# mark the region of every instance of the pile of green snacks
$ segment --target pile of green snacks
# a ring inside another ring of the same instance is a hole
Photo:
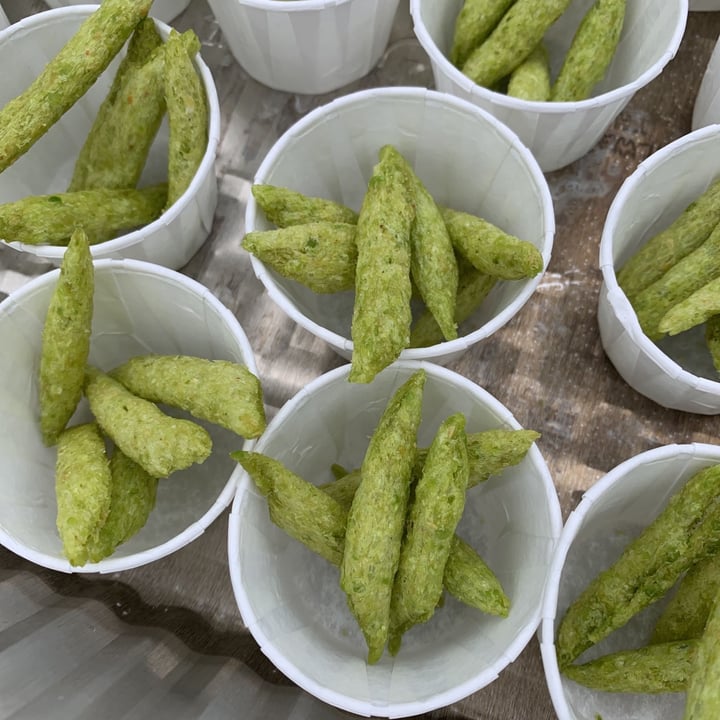
[[[258,378],[242,364],[189,356],[146,355],[134,357],[106,373],[88,364],[94,301],[94,269],[87,236],[78,228],[70,240],[48,308],[43,328],[39,376],[39,423],[45,445],[57,447],[56,475],[57,525],[66,558],[75,566],[100,561],[142,528],[154,506],[158,480],[208,458],[212,450],[212,438],[200,423],[167,415],[156,403],[179,409],[194,417],[221,426],[246,438],[257,438],[266,427],[262,391]],[[83,395],[93,417],[92,421],[68,426]],[[106,441],[113,449],[110,459],[106,452]]]
[[[429,449],[415,446],[422,413],[425,370],[417,370],[390,398],[368,444],[360,469],[347,473],[335,465],[338,479],[319,487],[297,475],[276,460],[257,452],[232,452],[267,501],[270,517],[277,526],[340,569],[340,584],[368,645],[368,664],[378,662],[387,646],[393,656],[399,651],[403,634],[413,626],[430,620],[442,600],[443,589],[462,602],[494,616],[507,617],[511,603],[494,574],[473,548],[455,534],[464,510],[467,490],[509,466],[519,463],[540,434],[529,430],[495,430],[466,434],[464,414],[455,413],[440,423]]]
[[[579,101],[590,97],[593,88],[604,76],[617,48],[625,16],[626,0],[596,0],[585,14],[574,36],[556,77],[552,79],[547,50],[543,41],[546,32],[566,11],[572,0],[466,0],[456,18],[450,57],[452,63],[477,84],[522,99],[536,101]]]
[[[641,329],[652,341],[658,341],[667,334],[675,335],[705,323],[705,340],[716,370],[720,371],[720,245],[720,181],[715,181],[665,229],[647,241],[617,272],[617,282],[636,312]]]
[[[242,246],[281,275],[305,285],[318,294],[355,290],[351,333],[353,344],[351,382],[370,383],[376,374],[396,360],[404,348],[429,346],[458,337],[457,326],[470,316],[499,280],[515,280],[532,277],[543,271],[543,256],[532,243],[515,238],[480,217],[438,206],[404,157],[390,144],[381,148],[359,212],[327,199],[310,197],[286,188],[257,184],[252,187],[254,198],[267,217],[279,229],[246,233]],[[413,319],[411,299],[418,294],[425,310]]]
[[[720,615],[720,464],[695,473],[671,499],[654,521],[626,547],[616,562],[597,576],[569,607],[558,628],[556,646],[559,668],[565,676],[585,686],[608,692],[652,693],[687,692],[685,720],[714,720],[720,716],[720,697],[717,680],[720,667],[718,637]],[[645,646],[619,651],[581,664],[574,664],[581,654],[627,622],[646,607],[665,598],[672,591],[670,599],[656,623],[649,643]]]
[[[164,43],[148,13],[153,0],[105,0],[82,24],[80,28],[26,90],[0,109],[0,173],[15,162],[82,97],[128,41],[127,50],[75,163],[73,176],[65,192],[27,197],[0,205],[0,239],[31,244],[67,245],[74,228],[82,227],[92,245],[151,223],[183,194],[195,175],[207,147],[208,111],[203,85],[191,59],[201,46],[192,30],[179,35],[174,29]],[[169,128],[167,182],[145,187],[137,187],[160,124],[167,114]]]

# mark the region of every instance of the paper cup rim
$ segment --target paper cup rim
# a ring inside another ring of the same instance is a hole
[[[562,684],[555,648],[555,622],[557,615],[557,605],[561,578],[569,550],[576,538],[588,513],[602,495],[615,486],[625,481],[628,475],[641,466],[661,461],[671,460],[680,455],[712,457],[720,464],[720,447],[709,443],[692,443],[663,445],[640,453],[623,461],[610,470],[587,490],[576,507],[567,518],[555,549],[547,577],[544,599],[542,605],[540,636],[540,648],[546,682],[555,710],[561,720],[569,720],[575,717],[568,704]]]
[[[465,682],[436,695],[431,700],[399,703],[377,707],[369,701],[358,700],[324,685],[320,685],[294,664],[288,661],[253,620],[255,616],[240,571],[240,542],[241,530],[240,509],[253,485],[247,473],[242,470],[231,509],[228,528],[228,557],[231,582],[236,602],[245,624],[268,659],[287,677],[314,696],[335,707],[364,716],[375,715],[392,718],[407,717],[446,706],[464,698],[488,685],[498,677],[499,673],[517,658],[538,630],[542,614],[542,601],[538,602],[530,618],[517,632],[512,642],[500,654],[496,662]],[[480,403],[502,418],[510,428],[523,429],[509,409],[483,387],[454,371],[428,361],[399,360],[381,372],[392,372],[398,369],[409,372],[424,369],[429,376],[443,379],[463,389]],[[324,373],[305,386],[283,406],[270,422],[253,449],[261,453],[278,427],[309,398],[318,391],[348,377],[351,366],[347,364]],[[528,452],[544,489],[550,523],[548,537],[557,542],[562,530],[562,515],[558,495],[548,467],[539,449],[533,444]]]
[[[613,257],[614,236],[619,220],[619,216],[631,195],[641,186],[647,174],[670,160],[693,142],[720,135],[720,124],[713,124],[698,129],[680,137],[644,159],[623,182],[613,200],[608,211],[601,236],[599,251],[599,262],[605,288],[607,292],[607,300],[634,344],[672,379],[694,389],[720,397],[720,382],[698,376],[688,371],[662,351],[642,330],[634,310],[629,300],[618,284]]]
[[[289,14],[306,11],[319,11],[333,8],[353,2],[355,0],[294,0],[290,3],[285,0],[234,0],[238,5],[271,12],[280,12]]]
[[[76,574],[117,572],[136,568],[167,556],[187,545],[201,535],[231,503],[236,490],[241,468],[236,466],[211,507],[199,518],[181,532],[160,545],[122,557],[108,557],[96,563],[88,563],[80,567],[73,566],[65,559],[35,550],[19,541],[0,527],[0,544],[22,557],[40,566],[63,572]],[[197,281],[174,270],[142,260],[105,258],[92,261],[96,272],[115,272],[148,275],[187,290],[201,297],[203,301],[211,305],[228,329],[241,350],[243,362],[250,371],[257,376],[257,369],[252,348],[244,330],[235,316],[208,288]],[[5,314],[7,310],[21,305],[26,297],[33,294],[39,289],[54,282],[60,272],[60,268],[56,268],[34,278],[10,294],[0,302],[0,316]],[[243,439],[243,449],[248,450],[254,447],[256,439]]]
[[[674,31],[670,43],[663,53],[655,62],[633,81],[595,96],[578,101],[538,101],[524,100],[493,91],[477,84],[455,67],[439,49],[423,22],[420,7],[423,0],[410,0],[410,11],[413,21],[413,29],[420,43],[429,56],[433,64],[440,68],[445,75],[464,91],[474,98],[479,98],[510,109],[551,115],[578,112],[622,102],[652,81],[675,56],[682,40],[687,22],[688,8],[688,0],[674,0],[678,7],[681,19]]]
[[[91,253],[105,255],[122,251],[142,242],[157,229],[166,226],[185,210],[197,194],[206,176],[213,172],[220,137],[221,121],[219,101],[217,90],[211,71],[198,52],[192,60],[200,76],[208,103],[209,118],[207,147],[200,164],[189,186],[177,200],[155,220],[138,229],[120,236],[91,246]],[[75,16],[85,18],[98,9],[98,4],[78,4],[49,9],[24,18],[0,31],[0,47],[17,32],[31,31],[49,21],[53,21]],[[61,260],[66,250],[65,246],[28,244],[17,241],[3,243],[19,251],[53,261]],[[173,27],[153,17],[156,27],[165,40]]]
[[[514,301],[480,327],[456,339],[421,348],[405,348],[399,358],[407,361],[437,358],[468,350],[473,345],[491,335],[508,323],[524,306],[537,288],[549,263],[554,242],[555,218],[552,197],[545,177],[534,155],[511,129],[487,111],[459,97],[426,88],[407,86],[394,86],[362,90],[342,96],[315,109],[296,122],[282,134],[266,155],[255,174],[253,184],[263,183],[268,173],[288,146],[323,118],[341,113],[346,107],[375,98],[396,97],[424,102],[430,100],[441,106],[450,106],[492,126],[518,154],[529,172],[536,188],[544,216],[543,231],[543,247],[539,249],[543,258],[543,270],[531,278],[524,279],[522,289]],[[297,324],[331,345],[351,354],[353,347],[353,341],[320,325],[300,311],[296,304],[288,298],[265,263],[250,253],[251,265],[258,280],[262,283],[272,300]],[[245,222],[246,233],[255,226],[258,205],[251,193],[246,207]]]

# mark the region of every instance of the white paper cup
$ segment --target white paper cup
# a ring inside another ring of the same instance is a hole
[[[232,54],[248,74],[261,83],[277,90],[303,94],[321,94],[335,90],[364,76],[377,64],[386,48],[399,0],[208,0]]]
[[[185,265],[205,241],[211,229],[217,200],[217,184],[214,167],[220,128],[219,104],[211,73],[198,54],[194,63],[202,79],[208,101],[210,117],[208,145],[197,174],[184,194],[158,219],[142,228],[93,246],[93,258],[130,258],[144,260],[176,269]],[[76,159],[94,120],[97,110],[107,93],[124,50],[122,50],[87,93],[24,155],[0,174],[0,203],[15,201],[26,196],[65,192],[71,179]],[[0,74],[0,107],[24,91],[77,30],[82,22],[96,9],[97,5],[80,5],[41,12],[19,21],[0,33],[0,67],[14,69]],[[139,187],[167,180],[168,125],[165,119],[152,146]],[[10,247],[32,254],[58,265],[64,255],[65,247],[11,242]],[[165,39],[171,28],[156,20],[160,33]]]
[[[693,108],[692,125],[693,130],[712,124],[720,123],[720,41],[717,41],[703,75]],[[719,3],[716,9],[720,9]]]
[[[170,23],[187,8],[191,0],[154,0],[150,12],[151,16],[165,23]],[[50,8],[57,8],[69,5],[87,4],[82,0],[44,0]]]
[[[486,110],[508,125],[532,151],[544,172],[551,171],[570,164],[588,152],[601,138],[610,124],[636,92],[656,77],[675,54],[683,36],[688,9],[686,0],[636,0],[628,2],[624,26],[615,56],[603,80],[595,87],[593,97],[577,102],[529,102],[481,87],[473,82],[451,63],[448,57],[452,43],[455,21],[464,0],[411,0],[410,6],[416,35],[431,60],[436,88],[473,102]],[[552,74],[556,75],[581,19],[594,0],[573,0],[561,18],[548,29],[544,41],[549,52]]]
[[[395,659],[386,653],[375,666],[366,665],[367,648],[339,586],[339,571],[270,523],[266,502],[244,473],[232,508],[229,526],[229,563],[233,587],[243,620],[267,656],[282,673],[310,693],[331,705],[362,715],[400,717],[424,713],[456,701],[489,684],[521,652],[537,628],[547,569],[561,528],[560,508],[553,483],[539,449],[533,445],[522,462],[468,491],[466,506],[457,534],[478,550],[498,577],[510,599],[512,607],[508,618],[495,618],[468,607],[449,596],[428,622],[409,630]],[[349,366],[340,367],[314,380],[284,406],[270,424],[254,450],[279,460],[300,476],[317,483],[331,481],[330,464],[337,462],[349,468],[360,466],[369,440],[391,395],[416,369],[425,368],[427,375],[418,445],[429,445],[441,421],[455,412],[465,413],[468,433],[493,428],[521,428],[506,407],[478,386],[458,374],[430,363],[400,362],[383,371],[366,387],[347,382]]]
[[[588,490],[565,524],[550,569],[542,613],[541,650],[548,687],[559,720],[595,720],[599,715],[605,720],[666,720],[683,717],[684,693],[656,695],[599,692],[560,676],[554,642],[558,626],[570,604],[600,572],[612,564],[631,540],[653,521],[671,498],[694,474],[707,467],[720,463],[720,446],[699,443],[662,446],[635,456],[617,466]],[[650,607],[581,656],[583,662],[602,655],[647,644],[654,625],[663,607],[662,602]]]
[[[479,215],[512,234],[535,245],[541,252],[545,268],[549,264],[555,228],[552,201],[545,178],[533,157],[512,132],[481,109],[458,98],[419,88],[383,88],[356,92],[314,110],[291,127],[273,146],[256,173],[254,182],[285,186],[306,194],[333,199],[359,211],[381,145],[392,144],[406,157],[438,203]],[[255,273],[279,307],[299,325],[330,344],[342,357],[351,358],[353,345],[350,336],[354,292],[319,295],[293,281],[282,278],[253,256],[252,262]],[[542,273],[527,280],[500,282],[471,317],[459,328],[460,338],[428,347],[403,350],[399,358],[411,360],[429,359],[446,364],[506,324],[521,309],[540,283]],[[251,196],[247,205],[246,226],[247,232],[272,228]]]
[[[695,413],[720,414],[720,384],[704,341],[704,325],[655,343],[644,334],[631,304],[617,283],[616,272],[645,242],[666,227],[720,175],[720,126],[714,125],[695,131],[669,144],[643,161],[621,186],[609,209],[600,242],[600,263],[603,279],[599,297],[598,318],[601,340],[607,356],[627,383],[639,392],[663,406]]]
[[[56,526],[55,471],[56,449],[44,446],[39,429],[38,376],[42,328],[50,299],[60,271],[56,269],[34,279],[0,303],[0,342],[5,350],[0,356],[0,370],[6,380],[0,388],[0,479],[3,501],[0,507],[0,543],[17,554],[43,567],[68,572],[112,572],[141,566],[176,551],[198,537],[232,500],[239,472],[228,453],[243,447],[250,448],[255,444],[221,428],[199,420],[213,438],[213,452],[206,461],[159,481],[156,506],[143,529],[101,562],[73,568],[64,557]],[[257,375],[251,347],[236,318],[204,286],[177,272],[136,260],[103,260],[95,262],[95,303],[89,362],[102,370],[109,370],[136,355],[149,353],[190,355],[240,362]],[[84,398],[69,424],[89,421],[92,417]]]

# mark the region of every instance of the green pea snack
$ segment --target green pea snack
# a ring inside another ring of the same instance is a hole
[[[317,293],[332,293],[354,289],[357,258],[356,226],[343,223],[311,222],[306,224],[294,225],[276,230],[250,232],[243,237],[242,246],[281,275],[301,283]]]
[[[607,692],[647,693],[652,694],[674,692],[684,692],[687,688],[698,646],[698,640],[682,640],[646,646],[636,649],[619,651],[579,665],[568,665],[563,670],[564,675],[574,681],[587,687]]]
[[[355,211],[343,205],[324,198],[311,197],[287,188],[265,184],[253,184],[251,189],[253,196],[265,215],[268,221],[281,228],[312,223],[331,223],[356,224],[358,216]]]
[[[720,277],[711,280],[692,293],[688,297],[672,306],[663,316],[658,325],[659,332],[674,335],[706,322],[715,315],[720,314]]]
[[[596,84],[602,79],[615,53],[623,26],[626,6],[626,0],[596,0],[585,15],[576,32],[552,89],[552,101],[578,101],[588,98]]]
[[[399,651],[402,634],[415,624],[426,622],[433,614],[442,594],[445,568],[452,546],[455,530],[464,510],[469,471],[465,419],[461,413],[449,417],[441,425],[428,451],[421,475],[416,482],[406,522],[405,534],[402,540],[399,562],[393,585],[390,612],[389,650],[394,656]]]
[[[199,48],[199,41],[192,31],[180,34],[172,29],[165,47],[164,66],[164,86],[169,126],[168,169],[168,208],[186,191],[196,174],[206,150],[208,141],[209,114],[207,100],[202,83],[191,58]],[[189,34],[193,42],[190,47],[184,37]]]
[[[356,267],[355,294],[351,333],[353,344],[352,364],[349,378],[351,382],[368,383],[383,369],[396,360],[402,350],[408,345],[411,321],[410,232],[415,213],[411,195],[404,181],[404,170],[390,153],[381,153],[380,160],[374,168],[358,219],[356,239],[358,258]]]
[[[0,111],[0,172],[10,166],[32,146],[91,86],[110,63],[142,19],[147,15],[153,0],[104,0],[92,14],[83,22],[78,30],[26,90],[6,104]]]
[[[8,242],[16,241],[34,245],[46,244],[53,245],[67,244],[74,230],[81,226],[91,245],[110,239],[120,233],[134,230],[156,220],[160,215],[167,196],[167,185],[162,183],[140,189],[98,189],[28,197],[0,205],[0,237]]]
[[[548,53],[542,41],[533,50],[510,74],[506,94],[520,99],[532,101],[549,101],[551,93],[551,78]]]
[[[208,433],[199,425],[191,421],[174,418],[164,413],[152,402],[135,396],[116,380],[94,368],[88,368],[86,375],[85,393],[92,412],[102,430],[122,452],[137,463],[152,477],[163,478],[174,472],[204,461],[211,453],[212,441]]]
[[[371,438],[361,468],[362,478],[348,514],[340,583],[347,596],[348,605],[359,624],[368,645],[368,663],[373,664],[382,656],[389,635],[390,607],[394,576],[398,566],[415,451],[415,440],[421,416],[425,371],[419,369],[396,391],[387,406]]]
[[[70,420],[82,396],[86,366],[89,352],[93,311],[94,271],[92,259],[86,235],[82,230],[75,230],[62,261],[59,276],[51,297],[43,327],[39,375],[39,410],[41,431],[45,445],[53,445]]]
[[[720,636],[720,594],[716,596],[706,627],[698,643],[697,651],[693,661],[687,691],[685,711],[682,720],[713,720],[720,716],[720,686],[718,682],[718,673],[720,673],[720,646],[717,641]]]
[[[57,528],[63,544],[63,551],[72,566],[83,566],[89,559],[89,548],[98,543],[100,531],[109,514],[111,502],[111,472],[105,452],[105,442],[96,423],[87,423],[66,429],[58,436],[56,467]]]
[[[465,0],[455,22],[452,45],[450,53],[450,60],[456,67],[461,68],[473,50],[484,41],[496,26],[507,10],[516,0]]]
[[[261,384],[257,378],[245,365],[223,360],[213,360],[185,355],[152,355],[136,356],[110,372],[110,376],[119,382],[133,394],[150,401],[185,410],[195,417],[218,425],[246,438],[257,438],[263,431],[266,425]]]

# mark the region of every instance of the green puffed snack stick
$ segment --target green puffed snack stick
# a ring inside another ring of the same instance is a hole
[[[402,540],[399,562],[392,589],[390,613],[389,649],[394,656],[399,651],[402,635],[413,625],[425,622],[431,618],[442,595],[444,574],[455,531],[464,511],[469,469],[464,415],[458,413],[447,418],[440,426],[427,454],[422,473],[414,486],[413,498],[407,514],[405,534]]]
[[[167,194],[167,185],[163,183],[141,189],[111,190],[99,189],[29,197],[0,205],[0,237],[8,242],[16,241],[34,245],[65,245],[76,228],[81,227],[85,232],[91,245],[107,240],[120,233],[132,230],[152,222],[160,215]]]
[[[455,21],[452,44],[450,54],[450,60],[457,68],[462,68],[471,52],[486,39],[515,0],[465,0]]]
[[[39,375],[39,397],[40,427],[45,445],[53,445],[71,418],[82,396],[86,364],[89,352],[93,313],[94,269],[87,238],[83,230],[75,230],[63,258],[57,282],[52,294],[43,326]]]
[[[411,256],[411,276],[425,305],[436,320],[445,340],[457,339],[457,330],[454,319],[454,311],[458,280],[458,269],[452,244],[440,210],[436,203],[411,166],[397,149],[389,145],[381,148],[381,157],[385,154],[392,157],[393,162],[404,170],[405,178],[416,212],[410,230]]]
[[[63,544],[63,551],[72,566],[82,566],[89,561],[88,549],[97,543],[100,531],[110,511],[111,497],[111,475],[103,438],[96,423],[87,423],[66,429],[58,436],[55,483],[57,503],[57,528]]]
[[[514,280],[532,277],[543,271],[543,259],[539,250],[531,243],[510,235],[491,223],[477,216],[467,213],[444,208],[442,214],[452,243],[456,250],[472,264],[477,270],[499,279]]]
[[[331,466],[331,471],[335,479],[338,480],[344,477],[349,474],[349,471],[343,466],[337,463],[333,463]]]
[[[133,394],[150,401],[185,410],[195,417],[214,423],[246,438],[258,438],[266,427],[262,389],[259,379],[244,365],[232,361],[214,360],[185,355],[165,355],[149,354],[132,358],[109,373],[111,377],[118,381]]]
[[[658,327],[661,320],[671,307],[684,300],[716,277],[720,277],[720,223],[705,241],[697,248],[680,260],[659,279],[639,293],[631,302],[643,332],[652,340],[658,340],[663,336]]]
[[[510,601],[497,577],[477,552],[467,543],[455,534],[444,572],[443,581],[445,589],[458,600],[485,613],[500,617],[507,617],[510,609]]]
[[[230,454],[246,471],[267,501],[271,520],[285,532],[334,565],[339,566],[343,557],[347,518],[347,509],[342,507],[318,488],[295,474],[278,461],[256,452],[238,451]]]
[[[717,595],[705,629],[699,641],[696,654],[692,666],[687,690],[685,710],[682,720],[716,720],[720,715],[720,684],[717,679],[720,675],[720,644],[718,640],[720,636],[720,595]]]
[[[355,270],[357,259],[356,226],[343,223],[313,222],[274,230],[249,232],[242,240],[242,246],[281,275],[301,283],[317,293],[330,293],[352,290],[355,285]]]
[[[391,600],[393,581],[398,565],[415,453],[416,436],[421,417],[425,371],[419,369],[396,391],[390,400],[371,438],[361,468],[362,479],[353,500],[348,516],[340,584],[346,594],[349,607],[359,624],[368,646],[368,663],[373,664],[380,659],[388,638]]]
[[[675,335],[705,322],[714,315],[720,313],[720,276],[710,281],[691,294],[686,298],[673,306],[667,311],[658,324],[659,332]]]
[[[137,463],[153,477],[162,478],[196,463],[202,463],[210,454],[213,442],[206,430],[194,422],[169,416],[162,412],[154,403],[134,395],[116,380],[94,368],[89,367],[86,372],[85,394],[93,414],[102,430],[124,454]]]
[[[153,51],[148,61],[129,70],[111,107],[105,115],[102,125],[96,129],[92,146],[88,151],[84,182],[84,189],[107,188],[131,188],[136,187],[147,161],[150,149],[166,111],[164,70],[167,45],[161,45]],[[181,36],[183,44],[190,50],[197,50],[199,42],[191,30]]]
[[[700,561],[689,569],[681,581],[675,594],[669,601],[655,625],[650,643],[656,643],[701,638],[716,596],[720,591],[720,554],[716,554]]]
[[[339,566],[344,552],[344,539],[350,502],[343,505],[326,492],[316,493],[319,488],[291,472],[275,461],[257,453],[246,453],[239,451],[231,456],[242,464],[257,486],[260,492],[267,497],[272,521],[290,535],[333,564]],[[445,570],[443,582],[446,589],[458,600],[489,614],[505,617],[508,613],[509,601],[495,575],[473,548],[455,535]]]
[[[715,370],[720,372],[720,315],[713,315],[706,321],[705,338],[706,344],[710,353]]]
[[[468,262],[463,262],[463,258],[458,258],[458,269],[459,273],[457,294],[455,304],[455,321],[458,326],[472,315],[498,282],[498,278],[486,274],[476,269]],[[409,347],[426,347],[443,342],[443,335],[434,317],[429,311],[425,310],[412,325],[409,343]]]
[[[117,54],[136,26],[148,13],[153,0],[104,0],[84,22],[56,56],[52,58],[30,86],[0,109],[0,172],[7,168],[29,149],[88,90]]]
[[[133,68],[146,62],[154,49],[162,45],[162,40],[157,30],[153,18],[145,17],[135,28],[128,43],[127,51],[117,70],[108,93],[99,108],[92,126],[76,160],[72,178],[68,188],[69,192],[86,189],[85,181],[90,156],[96,154],[95,145],[106,141],[102,130],[105,120],[113,105],[125,77]]]
[[[685,692],[687,688],[698,646],[698,641],[684,640],[640,647],[636,649],[619,651],[583,664],[566,666],[562,671],[565,676],[578,683],[587,687],[605,692],[658,694],[662,693]]]
[[[391,154],[381,153],[380,161],[374,167],[358,218],[356,240],[358,255],[356,267],[355,296],[351,329],[353,348],[349,381],[364,383],[372,381],[376,374],[396,360],[402,350],[408,346],[412,319],[410,301],[412,293],[410,274],[410,234],[414,213],[412,198],[404,181],[404,171]]]
[[[203,84],[191,58],[199,47],[199,41],[191,30],[181,35],[172,29],[165,47],[164,81],[169,127],[168,162],[168,207],[178,200],[188,188],[196,174],[207,149],[208,142],[209,112]],[[197,48],[189,49],[183,37],[190,34],[197,44]]]
[[[720,465],[714,465],[693,475],[681,489],[673,495],[664,509],[622,553],[612,565],[598,575],[569,607],[559,627],[556,642],[557,657],[561,669],[573,662],[581,653],[624,624],[638,612],[663,596],[686,570],[701,559],[717,552],[720,547],[720,505],[717,500],[720,489]]]
[[[116,448],[111,457],[109,463],[111,477],[110,504],[108,516],[99,531],[97,541],[88,544],[89,561],[97,562],[111,555],[119,545],[125,542],[142,529],[155,505],[158,479],[151,476],[140,466]]]
[[[706,240],[720,221],[720,180],[716,180],[695,200],[689,204],[669,226],[651,238],[622,266],[617,274],[618,284],[631,302],[640,292],[659,279],[679,261],[698,247]]]
[[[254,184],[251,189],[253,196],[268,220],[280,228],[317,222],[356,224],[358,215],[355,211],[339,203],[323,198],[308,196],[288,188],[266,184]]]
[[[562,14],[570,4],[570,0],[517,0],[507,11],[491,34],[470,55],[462,68],[462,72],[479,85],[489,87],[511,73],[532,51],[541,41],[546,31]]]
[[[541,41],[533,50],[522,63],[513,70],[509,78],[506,95],[524,100],[544,102],[550,100],[551,90],[551,76],[547,49]]]
[[[602,79],[617,49],[624,21],[627,0],[596,0],[583,18],[574,36],[552,89],[551,100],[556,101],[579,101],[588,98],[596,84]]]

